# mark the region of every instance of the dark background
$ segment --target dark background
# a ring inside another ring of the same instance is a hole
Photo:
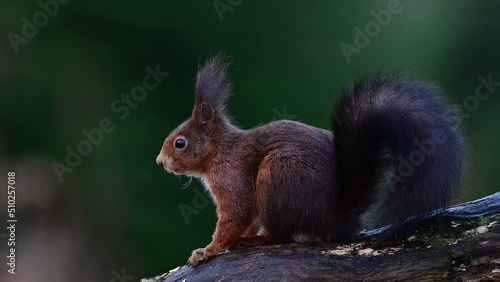
[[[212,1],[86,1],[72,0],[59,8],[27,43],[19,44],[17,53],[7,34],[13,33],[22,36],[23,16],[33,23],[33,15],[43,8],[35,1],[2,1],[0,8],[0,120],[0,176],[7,180],[7,171],[15,171],[17,183],[17,273],[14,277],[6,272],[6,228],[0,230],[0,281],[119,281],[117,277],[124,271],[132,281],[164,272],[185,263],[192,249],[205,246],[210,241],[216,220],[213,206],[209,203],[200,209],[194,206],[195,191],[204,191],[196,180],[186,189],[181,189],[188,179],[165,174],[155,163],[158,150],[169,131],[190,115],[194,91],[193,81],[198,65],[211,54],[223,50],[232,57],[231,79],[236,87],[229,108],[236,121],[244,128],[287,117],[325,128],[329,128],[329,109],[342,84],[351,81],[359,72],[381,68],[413,71],[420,77],[439,83],[454,102],[462,106],[466,114],[465,130],[472,147],[472,163],[464,194],[458,201],[472,200],[498,191],[500,186],[500,132],[498,124],[500,116],[500,87],[494,88],[488,98],[481,100],[474,96],[481,77],[500,82],[500,1],[415,1],[401,0],[398,14],[393,14],[388,24],[370,39],[370,43],[347,61],[340,48],[341,41],[354,46],[355,26],[362,29],[374,19],[371,11],[387,10],[388,1],[215,1],[233,6],[220,17]],[[109,118],[115,127],[72,171],[64,174],[61,183],[51,166],[55,162],[66,164],[67,146],[74,148],[85,138],[81,131],[96,129],[103,118]],[[146,67],[159,65],[161,70],[171,74],[123,119],[110,108],[113,101],[142,83]],[[7,217],[7,188],[3,185],[0,191],[0,217],[2,227]],[[187,223],[179,208],[181,203],[197,209]]]

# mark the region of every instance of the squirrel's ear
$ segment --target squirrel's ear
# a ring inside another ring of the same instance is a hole
[[[207,103],[203,102],[202,102],[198,105],[196,105],[193,111],[193,118],[194,116],[196,122],[203,125],[210,121],[214,118],[215,112],[211,105]]]
[[[226,73],[229,66],[229,61],[228,57],[222,53],[219,53],[207,61],[199,70],[197,74],[196,85],[195,108],[199,107],[204,103],[210,105],[213,111],[223,113],[225,107],[225,103],[231,91],[231,87],[226,77]]]

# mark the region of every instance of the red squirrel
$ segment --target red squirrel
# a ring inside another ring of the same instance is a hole
[[[188,262],[193,266],[223,251],[240,245],[249,246],[295,242],[322,242],[352,238],[365,228],[399,223],[410,217],[446,207],[462,186],[465,165],[466,141],[461,131],[457,109],[446,100],[437,86],[417,79],[408,74],[378,72],[361,76],[358,80],[342,89],[332,114],[332,131],[289,120],[276,121],[246,130],[234,125],[225,110],[225,104],[232,89],[226,75],[229,64],[226,55],[217,55],[208,60],[199,70],[197,75],[194,106],[190,117],[171,132],[164,142],[156,163],[171,173],[199,177],[213,198],[218,218],[212,242],[204,248],[194,250]]]

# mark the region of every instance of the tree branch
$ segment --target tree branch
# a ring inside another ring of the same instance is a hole
[[[293,244],[243,248],[221,254],[196,268],[185,266],[179,267],[163,275],[141,280],[145,282],[160,281],[327,281],[446,281],[450,280],[477,281],[500,281],[500,192],[487,197],[434,212],[425,219],[439,224],[423,225],[409,233],[395,238],[387,227],[364,233],[350,243],[339,243],[308,245]],[[419,222],[422,219],[412,219]]]

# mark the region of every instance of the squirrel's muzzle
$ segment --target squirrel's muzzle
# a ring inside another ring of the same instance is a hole
[[[163,159],[161,155],[161,154],[157,156],[156,161],[156,162],[158,165],[163,167],[164,165],[163,166],[163,162],[162,158]]]

